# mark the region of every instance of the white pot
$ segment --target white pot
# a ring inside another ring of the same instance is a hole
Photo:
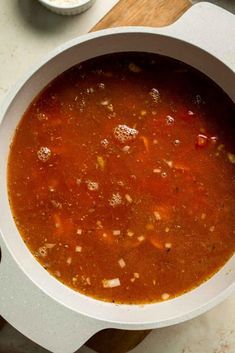
[[[16,328],[38,344],[55,353],[71,353],[75,351],[95,333],[106,328],[137,329],[147,329],[167,326],[187,320],[208,310],[226,298],[235,288],[235,256],[215,275],[209,280],[195,289],[187,293],[169,301],[142,306],[134,305],[117,305],[96,300],[76,292],[62,284],[49,274],[35,259],[23,242],[13,220],[8,200],[7,189],[7,160],[12,136],[20,118],[34,97],[53,79],[71,66],[88,59],[108,53],[126,51],[136,51],[158,53],[181,60],[205,73],[222,87],[235,103],[235,16],[215,6],[205,3],[200,3],[187,11],[180,20],[170,26],[160,29],[141,27],[116,28],[93,33],[77,38],[57,48],[27,73],[23,79],[12,89],[0,111],[1,124],[0,129],[0,245],[2,252],[2,259],[0,265],[0,314]]]

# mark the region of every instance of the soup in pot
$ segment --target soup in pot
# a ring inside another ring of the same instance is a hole
[[[9,154],[8,181],[9,199],[16,225],[24,241],[32,253],[45,269],[63,283],[77,291],[100,300],[121,303],[147,303],[170,299],[199,285],[217,272],[233,254],[235,249],[235,223],[234,219],[235,199],[235,112],[234,105],[221,89],[201,73],[178,61],[153,54],[139,53],[123,53],[99,57],[75,66],[52,81],[33,101],[23,116],[15,132]]]

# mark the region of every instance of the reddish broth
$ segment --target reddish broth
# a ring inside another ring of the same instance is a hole
[[[182,63],[168,58],[150,54],[125,53],[106,56],[91,60],[72,68],[58,77],[33,101],[17,127],[9,155],[8,182],[10,203],[17,227],[26,244],[37,259],[54,277],[75,290],[98,299],[121,303],[147,303],[172,298],[197,286],[214,274],[233,255],[235,247],[235,154],[234,134],[235,128],[235,114],[234,105],[219,87],[202,74]]]

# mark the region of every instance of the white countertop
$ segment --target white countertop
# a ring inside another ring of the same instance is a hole
[[[0,103],[8,90],[25,71],[42,56],[53,48],[66,41],[89,31],[118,0],[98,0],[92,8],[84,14],[73,17],[64,17],[53,14],[45,9],[35,0],[2,0],[0,10]],[[235,294],[223,303],[206,314],[182,324],[162,329],[153,330],[143,342],[131,352],[138,353],[235,353]],[[19,353],[44,353],[48,352],[32,343],[8,325],[0,333],[0,352],[17,347]],[[226,5],[235,10],[235,4],[227,0],[216,0],[215,2]],[[78,353],[91,353],[92,351],[83,346]]]

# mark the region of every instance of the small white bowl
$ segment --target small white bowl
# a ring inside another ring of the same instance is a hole
[[[50,10],[58,14],[63,15],[76,15],[81,13],[85,11],[89,8],[94,4],[95,0],[38,0],[40,3]]]

